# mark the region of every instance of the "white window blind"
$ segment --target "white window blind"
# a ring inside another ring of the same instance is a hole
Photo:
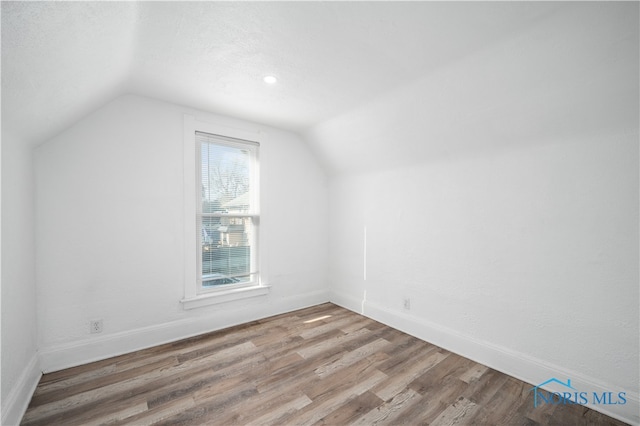
[[[197,205],[197,214],[200,281],[200,292],[222,288],[258,284],[258,262],[257,243],[259,218],[258,175],[258,143],[205,133],[196,132],[196,144],[199,154],[199,170],[198,183],[200,196]]]

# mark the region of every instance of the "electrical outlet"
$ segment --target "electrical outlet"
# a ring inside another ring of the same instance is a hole
[[[404,298],[403,301],[403,306],[405,310],[410,310],[411,305],[410,298]]]
[[[91,320],[89,325],[90,333],[101,333],[103,330],[103,321],[104,320],[101,319],[97,320]]]

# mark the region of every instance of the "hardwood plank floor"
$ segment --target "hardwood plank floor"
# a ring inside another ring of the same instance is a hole
[[[579,405],[541,405],[535,409],[528,384],[337,306],[328,303],[207,334],[43,376],[22,421],[22,425],[202,425],[264,424],[291,425],[374,425],[378,424],[483,425],[619,425],[623,423]]]

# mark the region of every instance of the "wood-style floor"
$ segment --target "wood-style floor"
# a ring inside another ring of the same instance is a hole
[[[622,423],[579,405],[542,405],[534,409],[530,385],[332,304],[325,304],[181,341],[42,376],[23,421],[23,425],[56,425],[125,424],[200,425],[263,424],[284,425],[341,424],[522,425],[552,424],[557,425],[618,425]]]

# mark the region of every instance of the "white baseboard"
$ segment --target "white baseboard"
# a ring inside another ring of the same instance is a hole
[[[516,352],[439,325],[415,316],[391,310],[372,302],[364,301],[332,291],[329,296],[331,302],[414,336],[518,379],[531,384],[541,383],[552,377],[562,380],[571,379],[572,386],[580,390],[588,389],[589,393],[596,392],[600,395],[605,392],[626,392],[626,405],[610,405],[588,404],[588,407],[614,418],[635,425],[640,424],[640,398],[637,390],[621,389],[565,368],[553,365],[525,354]],[[550,392],[563,391],[552,384],[541,387]]]
[[[181,320],[101,336],[86,340],[43,348],[40,351],[40,365],[43,372],[48,373],[124,354],[210,332],[315,305],[328,302],[328,293],[323,290],[301,295],[277,299],[272,298],[264,304],[252,304],[249,308],[235,309],[230,309],[210,315],[190,316]]]
[[[2,413],[1,420],[1,424],[5,426],[10,426],[19,425],[22,418],[26,410],[37,385],[42,375],[38,362],[38,356],[35,352],[31,359],[17,380],[16,384],[10,392],[7,398],[2,400],[2,405],[1,409]]]

